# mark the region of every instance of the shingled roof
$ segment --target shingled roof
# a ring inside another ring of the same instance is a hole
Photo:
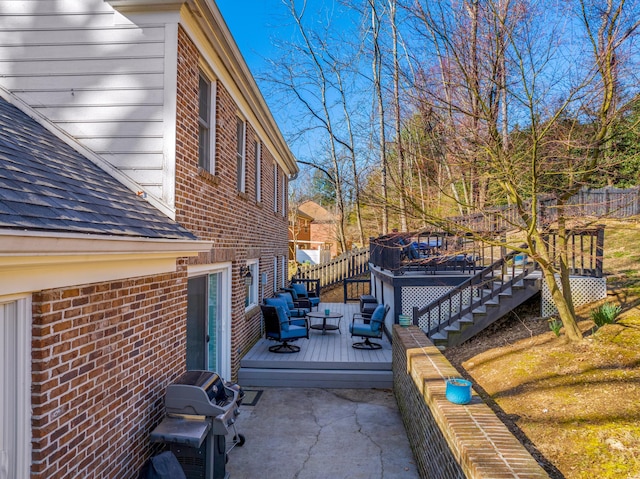
[[[134,237],[170,239],[197,239],[194,235],[167,217],[84,156],[72,148],[22,111],[0,97],[0,229],[12,229]]]

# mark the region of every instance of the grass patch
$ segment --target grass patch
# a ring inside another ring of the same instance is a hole
[[[517,426],[514,430],[525,445],[530,441],[551,465],[547,469],[552,479],[601,479],[640,478],[640,341],[640,277],[638,265],[640,261],[640,226],[632,222],[608,222],[605,237],[604,267],[608,280],[608,300],[596,308],[592,306],[581,310],[580,329],[586,333],[585,340],[577,344],[570,343],[562,336],[558,337],[551,321],[520,318],[522,325],[514,325],[508,337],[504,331],[493,331],[494,339],[484,339],[488,345],[480,353],[474,344],[474,355],[461,355],[459,363],[473,379],[498,405],[507,423],[511,422]],[[595,323],[598,329],[590,334]]]

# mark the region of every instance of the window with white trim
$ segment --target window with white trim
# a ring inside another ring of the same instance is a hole
[[[288,278],[288,273],[286,256],[282,255],[284,256],[281,256],[281,262],[282,278],[281,287],[284,288],[286,287],[286,283]]]
[[[237,139],[236,151],[237,169],[237,190],[243,193],[245,192],[246,184],[246,153],[245,155],[246,147],[246,122],[241,119],[242,118],[237,117],[236,139]]]
[[[278,282],[278,260],[277,256],[274,256],[273,261],[274,280],[273,282],[274,292],[275,292],[279,289]]]
[[[283,172],[282,179],[281,196],[282,204],[281,208],[282,216],[286,216],[286,212],[287,190],[287,181],[286,176]]]
[[[7,478],[29,477],[31,460],[31,296],[4,302],[0,298],[0,360],[0,477]]]
[[[256,139],[255,144],[255,188],[256,202],[261,202],[261,150],[262,150],[260,141]]]
[[[250,274],[250,281],[244,278],[242,278],[245,283],[245,309],[248,309],[254,306],[257,306],[259,302],[258,298],[259,272],[259,262],[258,258],[253,260],[248,260],[246,264]]]
[[[276,212],[277,214],[278,208],[278,184],[279,174],[278,167],[276,163],[274,163],[274,193],[273,204],[274,212]]]
[[[215,82],[210,81],[208,77],[201,71],[199,77],[198,100],[198,121],[199,125],[198,148],[198,165],[203,169],[215,175],[215,108],[216,86]]]

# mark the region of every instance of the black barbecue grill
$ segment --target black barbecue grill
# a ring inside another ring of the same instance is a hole
[[[242,389],[237,385],[225,381],[214,372],[195,370],[188,371],[167,387],[164,401],[166,412],[165,418],[151,434],[151,441],[156,442],[164,442],[175,455],[180,463],[188,479],[224,479],[228,477],[225,466],[227,458],[225,435],[233,431],[234,442],[232,446],[244,444],[244,437],[235,430],[235,422],[243,395]]]

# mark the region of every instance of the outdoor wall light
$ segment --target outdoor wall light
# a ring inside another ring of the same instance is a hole
[[[246,286],[250,286],[252,283],[252,276],[251,271],[249,267],[245,265],[246,266],[241,266],[240,271],[240,275],[242,279],[243,277]]]

